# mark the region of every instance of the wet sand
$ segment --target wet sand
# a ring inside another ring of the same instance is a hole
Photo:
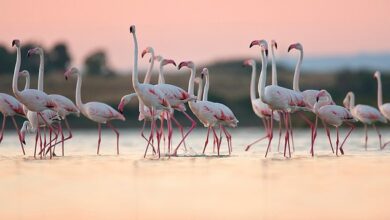
[[[390,155],[388,151],[380,152],[376,150],[360,153],[348,153],[341,157],[336,157],[325,150],[317,152],[317,156],[312,158],[305,152],[296,152],[291,159],[284,159],[281,154],[272,152],[269,158],[264,159],[262,148],[258,146],[249,153],[237,148],[231,157],[182,157],[160,160],[142,159],[142,150],[123,149],[123,155],[113,157],[114,148],[110,152],[105,145],[102,149],[104,155],[100,156],[93,155],[92,146],[87,153],[75,151],[64,157],[58,157],[52,160],[35,160],[30,156],[14,156],[18,149],[12,149],[13,154],[0,155],[0,219],[182,219],[361,219],[390,219],[389,205],[390,201]]]

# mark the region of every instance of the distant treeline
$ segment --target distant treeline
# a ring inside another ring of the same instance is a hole
[[[259,126],[261,122],[252,111],[249,93],[251,71],[250,67],[242,67],[242,60],[218,62],[204,65],[198,64],[197,69],[198,74],[203,67],[208,67],[210,72],[210,85],[209,100],[224,103],[233,110],[240,122],[238,126]],[[313,89],[325,89],[329,91],[337,104],[342,105],[342,101],[348,91],[353,91],[356,96],[356,104],[362,103],[377,107],[377,83],[373,76],[373,70],[345,70],[316,73],[302,72],[300,80],[300,90]],[[117,75],[107,67],[107,57],[104,51],[99,50],[84,59],[85,69],[89,74],[84,75],[82,90],[82,98],[84,102],[91,101],[103,101],[116,108],[122,96],[133,92],[131,79],[130,75]],[[48,49],[44,48],[46,56],[46,62],[45,91],[49,93],[62,94],[74,100],[75,79],[65,81],[62,73],[72,59],[66,44],[59,43]],[[0,73],[0,84],[1,92],[12,94],[11,88],[12,78],[11,74],[15,64],[15,51],[10,47],[0,46]],[[127,118],[127,122],[113,122],[120,126],[126,127],[131,126],[137,127],[142,125],[138,121],[138,101],[132,101],[130,105],[126,107],[125,114]],[[189,75],[189,70],[180,70],[180,74],[167,73],[166,82],[177,85],[187,90]],[[36,55],[30,58],[22,58],[22,69],[26,69],[32,72],[32,87],[35,88],[39,61],[39,57]],[[292,88],[294,70],[278,65],[278,81],[281,86]],[[390,102],[390,73],[382,72],[384,102]],[[96,125],[83,117],[79,118],[69,117],[74,127],[92,127]],[[27,56],[28,49],[35,48],[35,44],[25,44],[22,49],[23,56]],[[300,118],[293,116],[294,126],[305,126]],[[153,73],[152,83],[157,83],[157,68]],[[268,75],[268,85],[271,81],[271,68],[269,64]],[[258,76],[260,71],[260,63],[257,67]],[[180,119],[182,115],[175,115]]]

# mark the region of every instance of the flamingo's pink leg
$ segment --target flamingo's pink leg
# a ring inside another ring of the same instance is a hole
[[[13,122],[15,128],[17,132],[19,139],[23,154],[24,155],[25,155],[25,151],[22,140],[21,141],[21,136],[20,131],[16,122],[14,116],[11,116],[11,118]],[[3,133],[4,128],[2,131]],[[4,120],[5,122],[5,117]]]
[[[149,145],[152,145],[151,142],[154,136],[155,124],[156,124],[154,115],[153,113],[155,112],[152,110],[151,109],[152,114],[150,115],[152,115],[151,126],[151,131],[149,136],[148,143],[145,150],[144,157],[145,159]]]
[[[273,112],[274,112],[272,109],[271,114],[271,119],[269,124],[270,124],[268,129],[269,133],[269,140],[265,155],[265,157],[267,157],[269,150],[273,137]]]
[[[116,134],[117,140],[117,155],[119,155],[119,135],[120,135],[116,128],[112,125],[110,121],[107,121],[107,126],[113,130]]]
[[[222,140],[222,127],[223,126],[219,125],[219,132],[220,130],[219,138],[219,142],[217,146],[217,155],[220,156],[220,148]]]
[[[317,114],[315,118],[314,129],[312,131],[312,137],[311,148],[310,152],[311,152],[312,157],[314,157],[314,145],[317,133],[318,115],[317,117]]]
[[[345,155],[344,154],[343,146],[347,139],[350,135],[353,130],[354,130],[355,126],[352,124],[348,122],[345,123],[350,126],[350,129],[342,143],[340,147],[340,150],[341,154]]]
[[[205,154],[205,151],[208,144],[210,131],[211,127],[209,125],[207,132],[206,140],[204,146],[203,150],[203,154]]]
[[[97,155],[99,155],[100,148],[101,138],[101,125],[102,124],[98,123],[98,144],[97,151]]]
[[[364,124],[365,134],[365,150],[367,150],[368,134],[367,133],[367,126],[368,125]]]
[[[37,145],[38,141],[38,138],[39,134],[37,129],[36,134],[35,143],[34,154],[34,158],[36,158]]]
[[[280,116],[279,125],[279,134],[278,145],[278,149],[277,147],[279,153],[280,150],[280,146],[282,133],[282,121]],[[293,144],[293,149],[294,147],[294,142],[292,142]],[[293,137],[292,133],[291,136],[292,137]]]
[[[224,126],[221,126],[222,129],[225,135],[227,140],[228,146],[229,155],[231,155],[232,149],[232,145],[231,136],[229,132],[228,132]]]
[[[372,125],[375,129],[377,133],[379,138],[380,148],[381,150],[382,148],[382,136],[380,132],[379,128],[376,127],[375,124],[372,124]]]
[[[144,121],[143,125],[141,129],[141,137],[145,139],[144,140],[148,142],[148,140],[144,134],[144,130],[146,125],[146,119],[142,120]],[[152,144],[153,153],[156,153],[154,145]]]
[[[3,119],[2,128],[0,136],[0,144],[1,142],[2,141],[5,128],[6,120],[6,116],[7,115],[3,114]]]
[[[390,141],[389,141],[385,143],[384,143],[382,147],[383,150],[389,143],[390,145]]]
[[[336,156],[338,156],[339,144],[339,129],[340,128],[336,127],[336,132],[337,136],[336,141]]]
[[[172,119],[174,119],[174,118],[173,114],[170,114],[170,112],[166,112],[167,116],[168,124],[168,154],[170,158],[172,143],[172,138],[173,132],[172,123]]]
[[[211,127],[212,131],[213,131],[214,141],[215,142],[217,143],[217,146],[219,142],[217,134],[214,127]]]
[[[185,111],[181,111],[186,117],[187,119],[191,121],[191,126],[190,128],[179,143],[174,152],[174,155],[177,155],[177,151],[180,146],[184,141],[187,137],[192,131],[196,126],[196,121],[191,118]]]
[[[327,126],[323,120],[322,119],[322,123],[325,130],[330,144],[332,151],[333,154],[335,152],[333,146],[330,135],[330,130]]]
[[[172,118],[173,122],[174,122],[180,131],[182,136],[183,139],[184,137],[184,130],[182,125],[173,117]],[[187,149],[186,144],[184,139],[183,143],[185,151],[187,151]]]
[[[288,130],[286,131],[290,131],[290,132],[286,132],[287,136],[287,139],[286,139],[288,147],[289,157],[290,158],[291,158],[291,154],[290,143],[290,136],[291,131],[290,127],[291,123],[290,117],[290,113],[287,113],[286,116],[287,120],[285,121],[288,122]]]
[[[289,115],[288,119],[289,117],[289,125],[290,133],[292,144],[293,151],[295,151],[294,139],[293,130],[292,123],[291,122],[291,118]],[[289,112],[288,114],[290,114]]]
[[[248,145],[247,146],[245,149],[245,151],[247,151],[255,144],[269,137],[268,124],[267,126],[268,122],[268,119],[262,118],[262,120],[266,134],[265,136],[258,139]]]

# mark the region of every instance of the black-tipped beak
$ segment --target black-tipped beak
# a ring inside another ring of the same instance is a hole
[[[275,43],[275,49],[277,49],[277,46],[278,48],[276,41]]]
[[[250,48],[254,46],[255,45],[259,45],[259,43],[256,39],[255,41],[252,41],[249,47]]]
[[[26,144],[25,140],[24,139],[22,142],[25,146]]]
[[[130,25],[130,33],[134,33],[135,29],[134,31],[135,28],[133,24],[131,27]]]
[[[201,78],[203,81],[204,75],[204,74],[201,74]]]
[[[119,113],[123,115],[123,110],[119,110],[118,108]]]
[[[319,97],[317,95],[316,100],[317,103],[319,101]]]
[[[27,57],[33,56],[32,55],[31,51],[28,51],[27,53]]]
[[[13,40],[12,43],[12,47],[15,46],[16,42],[16,40]]]
[[[65,79],[68,80],[68,78],[69,77],[65,76]]]
[[[291,49],[292,50],[294,47],[294,45],[290,45],[288,49],[288,51],[289,53]]]
[[[268,49],[266,49],[265,52],[266,56],[268,56]]]

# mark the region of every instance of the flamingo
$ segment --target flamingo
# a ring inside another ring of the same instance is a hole
[[[266,57],[268,53],[268,43],[264,40],[255,40],[250,43],[250,48],[256,45],[260,46],[261,50],[262,69],[260,75],[259,91],[259,95],[262,101],[268,105],[272,109],[271,120],[269,127],[270,134],[268,146],[265,155],[266,158],[267,156],[273,136],[273,111],[278,110],[283,113],[284,120],[286,128],[285,139],[285,143],[284,154],[286,157],[286,149],[288,143],[289,157],[291,157],[291,152],[289,142],[289,112],[301,109],[304,106],[303,97],[301,93],[275,85],[265,86],[266,82],[266,74],[267,62]]]
[[[377,70],[374,74],[374,78],[376,78],[378,83],[378,93],[377,97],[378,101],[378,108],[384,117],[385,116],[389,121],[390,119],[390,103],[387,103],[383,104],[382,86],[381,77],[381,73],[378,71]],[[388,144],[390,143],[390,141],[383,144],[382,149]]]
[[[155,86],[160,89],[164,94],[167,98],[167,100],[170,104],[173,109],[183,113],[191,122],[191,127],[185,135],[183,132],[183,127],[175,118],[172,113],[170,117],[179,129],[182,135],[182,140],[176,148],[173,155],[177,155],[177,150],[182,142],[183,143],[186,151],[185,139],[189,134],[196,126],[196,122],[185,112],[186,110],[184,103],[190,100],[195,100],[196,98],[195,96],[191,96],[188,92],[174,85],[168,84],[165,83],[165,78],[163,72],[163,67],[168,64],[172,64],[176,67],[176,63],[170,59],[165,59],[161,56],[157,56],[154,58],[160,61],[159,70],[159,74],[158,85]],[[172,128],[168,120],[168,145],[170,145],[171,141],[172,132]],[[162,122],[161,127],[160,135],[162,134],[163,124]]]
[[[316,115],[315,131],[317,126],[317,119],[318,117],[323,121],[325,129],[327,124],[334,126],[336,129],[337,138],[336,141],[336,154],[338,157],[338,149],[343,155],[344,153],[342,147],[354,128],[356,127],[349,122],[356,122],[353,116],[349,111],[349,110],[341,106],[330,104],[329,96],[326,90],[322,90],[317,93],[316,102],[313,107],[313,110]],[[339,127],[345,122],[350,128],[345,138],[339,148]],[[332,143],[330,137],[328,136],[331,147]]]
[[[225,126],[231,127],[235,128],[239,122],[230,108],[225,105],[221,103],[214,102],[214,104],[217,109],[220,113],[219,115],[214,115],[214,116],[217,120],[217,125],[219,125],[221,131],[223,131],[227,139],[229,155],[231,154],[232,148],[232,138],[230,133],[226,130]],[[201,75],[206,77],[206,81],[203,93],[203,101],[208,101],[209,79],[209,72],[207,68],[203,68]],[[220,136],[220,140],[218,146],[218,152],[220,151],[219,150],[222,138]]]
[[[171,107],[164,94],[160,89],[155,86],[148,83],[140,83],[138,77],[138,43],[136,35],[136,29],[134,25],[131,25],[130,32],[133,36],[134,46],[134,61],[132,79],[132,83],[139,100],[147,107],[150,109],[151,115],[151,130],[144,156],[145,158],[149,146],[153,137],[155,126],[156,128],[156,118],[155,116],[157,112],[156,111],[162,110],[166,110],[170,111]],[[160,157],[160,151],[158,148],[158,157]],[[169,116],[168,119],[169,121]]]
[[[355,106],[355,97],[354,93],[350,91],[351,92],[348,92],[343,102],[344,106],[348,109],[349,109],[353,116],[358,120],[364,124],[365,132],[365,148],[367,151],[367,140],[368,142],[367,127],[368,125],[372,125],[376,131],[379,137],[380,149],[382,149],[382,140],[380,131],[375,125],[376,122],[380,122],[385,123],[387,122],[385,117],[375,108],[371,106],[359,104]]]
[[[0,139],[0,144],[2,140],[5,128],[5,125],[7,117],[10,117],[17,132],[19,139],[23,155],[25,155],[25,152],[23,144],[24,143],[17,124],[15,120],[14,116],[18,115],[19,116],[25,117],[25,112],[22,104],[16,99],[12,96],[4,93],[0,93],[0,111],[3,115],[2,130],[1,128]],[[20,75],[24,75],[29,72],[25,70],[24,70],[23,71],[18,74]],[[26,79],[26,86],[28,86],[30,82]]]
[[[204,126],[208,128],[205,144],[203,150],[204,155],[208,142],[210,130],[212,130],[214,138],[214,143],[219,143],[217,135],[214,127],[217,123],[217,119],[215,116],[219,117],[220,111],[216,108],[215,103],[210,102],[201,100],[202,94],[198,92],[197,96],[197,101],[189,101],[189,106],[194,115],[199,119]],[[182,61],[178,66],[179,71],[182,67],[186,67],[190,69],[190,75],[188,88],[188,92],[190,95],[194,95],[194,88],[196,68],[194,62],[190,61]],[[219,150],[218,153],[219,156]]]
[[[249,59],[244,61],[243,65],[252,67],[252,71],[250,89],[250,96],[251,100],[252,108],[255,114],[260,118],[261,118],[266,132],[265,136],[258,139],[253,142],[246,147],[245,151],[249,151],[250,147],[262,140],[270,137],[270,132],[269,134],[268,127],[269,121],[271,114],[272,111],[267,104],[263,103],[260,98],[257,98],[255,92],[256,67],[256,63],[254,59]],[[274,111],[274,118],[275,120],[280,122],[280,118],[278,113]],[[273,72],[272,78],[272,82],[277,84],[277,81],[273,80],[276,75],[273,67],[272,69],[272,74]],[[260,84],[260,79],[259,82]]]
[[[295,44],[291,44],[288,48],[288,52],[289,52],[294,49],[295,49],[299,51],[299,56],[295,69],[294,77],[293,82],[293,90],[301,93],[304,99],[304,101],[305,107],[302,109],[304,110],[313,112],[314,105],[316,102],[316,96],[317,98],[320,91],[318,90],[305,90],[301,92],[299,87],[300,71],[302,63],[303,57],[303,48],[302,44],[298,43],[293,43]],[[311,153],[313,157],[314,155],[314,144],[316,136],[314,125],[302,112],[299,112],[299,114],[304,121],[310,126],[311,132]],[[334,103],[330,94],[325,90],[324,90],[323,94],[319,97],[321,98],[328,101],[328,104],[334,104]],[[334,152],[333,146],[332,148],[332,152]]]
[[[21,58],[20,41],[16,39],[12,41],[12,46],[15,46],[17,51],[17,56],[16,61],[13,78],[12,87],[15,98],[21,102],[29,111],[36,112],[37,116],[41,117],[44,121],[44,118],[41,113],[43,111],[49,109],[56,109],[57,105],[47,94],[42,91],[34,89],[26,89],[20,92],[18,88],[18,83],[19,73],[21,62]],[[45,122],[51,133],[54,129],[46,122]]]
[[[80,116],[80,112],[74,103],[68,98],[64,96],[56,94],[49,94],[49,96],[56,104],[56,108],[54,109],[62,119],[65,123],[65,125],[68,131],[68,137],[65,138],[62,129],[62,125],[60,120],[59,123],[59,131],[61,135],[62,151],[62,156],[64,156],[64,142],[72,138],[72,132],[66,117],[71,114],[75,114],[78,118]],[[42,48],[38,47],[28,50],[27,56],[29,57],[35,54],[39,55],[40,57],[39,71],[38,80],[38,90],[43,91],[44,91],[44,53]]]
[[[84,116],[93,121],[98,123],[98,131],[99,135],[98,140],[97,154],[99,155],[100,146],[101,138],[101,124],[105,124],[115,132],[117,137],[117,153],[119,156],[119,133],[115,127],[111,124],[110,120],[120,120],[125,121],[125,117],[113,108],[105,103],[98,102],[94,102],[82,103],[81,96],[82,77],[81,74],[77,68],[73,67],[64,73],[66,79],[73,75],[77,75],[76,95],[75,96],[76,104],[78,108]]]

